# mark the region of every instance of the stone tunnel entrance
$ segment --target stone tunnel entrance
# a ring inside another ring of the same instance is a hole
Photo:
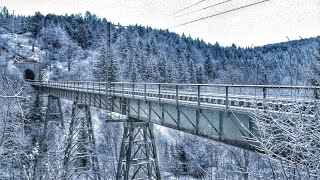
[[[24,79],[27,80],[35,80],[35,75],[33,71],[29,69],[26,69],[24,75]]]

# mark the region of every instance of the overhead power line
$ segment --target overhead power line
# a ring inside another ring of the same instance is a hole
[[[196,22],[211,18],[217,16],[231,12],[245,8],[259,4],[269,1],[271,0],[265,0],[263,1],[262,1],[254,3],[247,5],[237,8],[226,11],[219,13],[204,17],[197,19],[181,24],[178,25],[170,28],[168,29],[171,29],[183,26]]]
[[[227,0],[225,1],[211,5],[204,8],[199,9],[183,14],[176,17],[180,17],[195,13],[201,11],[211,8],[216,6],[221,5],[228,2],[233,1],[231,0]]]
[[[174,15],[179,13],[190,8],[199,4],[208,0],[201,0],[197,2],[182,9],[175,12],[169,15]]]

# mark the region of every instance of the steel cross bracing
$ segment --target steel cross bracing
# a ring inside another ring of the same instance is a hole
[[[64,170],[63,179],[67,180],[72,179],[90,179],[99,180],[101,179],[99,169],[99,165],[96,150],[93,128],[89,106],[84,104],[80,104],[75,101],[72,108],[72,115],[69,130],[66,148],[65,148],[63,164]]]
[[[290,86],[248,85],[206,84],[175,84],[153,83],[127,83],[123,82],[111,83],[100,82],[52,81],[47,82],[39,81],[30,82],[30,84],[43,93],[47,93],[57,97],[72,100],[76,100],[80,103],[118,113],[124,114],[129,118],[137,119],[141,121],[152,122],[159,125],[172,128],[189,133],[219,141],[242,148],[249,149],[251,148],[246,138],[256,134],[254,125],[249,115],[256,111],[269,111],[275,114],[288,112],[293,103],[298,103],[304,111],[302,115],[314,115],[314,109],[319,100],[316,95],[320,87]]]
[[[46,110],[44,127],[43,131],[42,138],[39,145],[40,147],[40,151],[38,157],[38,164],[37,164],[39,172],[36,172],[36,178],[39,179],[51,179],[49,178],[59,179],[61,176],[62,157],[61,154],[63,151],[63,139],[64,125],[61,107],[60,99],[56,97],[49,95],[48,98],[48,102]]]
[[[159,166],[157,156],[155,141],[153,131],[153,123],[149,122],[145,122],[132,119],[130,119],[124,123],[124,132],[122,141],[121,146],[120,155],[116,179],[118,180],[141,179],[150,180],[152,179],[157,180],[161,180]]]

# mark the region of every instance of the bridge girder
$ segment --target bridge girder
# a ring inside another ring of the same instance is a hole
[[[133,118],[148,122],[150,121],[158,125],[171,128],[221,142],[227,144],[245,149],[252,150],[249,143],[245,138],[250,138],[251,133],[255,134],[252,121],[249,115],[253,108],[249,109],[247,107],[243,108],[237,107],[244,105],[248,106],[251,104],[246,102],[242,103],[237,103],[232,100],[222,100],[216,100],[208,98],[203,98],[198,91],[197,97],[189,96],[191,97],[179,95],[180,91],[176,85],[173,94],[161,91],[161,88],[154,92],[148,92],[146,88],[142,90],[138,89],[134,86],[130,89],[123,87],[107,86],[107,83],[93,82],[51,82],[49,83],[45,82],[42,84],[33,83],[34,87],[43,93],[48,93],[58,97],[68,99],[73,101],[77,100],[80,103],[106,110],[109,112],[114,112],[125,115],[130,118]],[[250,134],[247,130],[253,130]],[[228,102],[231,104],[227,107]]]
[[[151,122],[160,125],[214,140],[241,148],[255,151],[259,149],[259,142],[253,141],[255,137],[258,137],[259,133],[251,117],[252,113],[271,111],[275,116],[290,113],[290,108],[294,100],[304,108],[307,107],[303,113],[306,117],[314,115],[314,105],[313,100],[318,98],[316,93],[320,88],[319,86],[304,87],[300,86],[294,86],[244,85],[213,85],[197,84],[193,85],[179,84],[139,83],[112,83],[112,87],[107,82],[44,82],[43,81],[30,83],[37,89],[44,93],[48,93],[58,97],[80,102],[87,105],[126,115],[129,118],[134,118],[146,122]],[[247,94],[243,92],[244,87],[248,90]],[[152,86],[148,90],[147,86]]]

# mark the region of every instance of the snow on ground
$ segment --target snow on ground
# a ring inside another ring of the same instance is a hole
[[[4,44],[8,49],[16,54],[20,55],[28,59],[29,60],[33,60],[38,62],[42,60],[46,53],[37,47],[35,45],[34,47],[35,41],[34,37],[33,39],[30,33],[20,34],[22,35],[18,34],[4,33],[6,34],[0,34],[0,40],[1,42],[5,42]]]
[[[169,143],[175,143],[176,141],[176,134],[173,134],[173,130],[169,128],[163,126],[157,125],[155,124],[154,126],[155,132],[159,132],[162,137],[166,139]]]
[[[165,180],[199,180],[195,178],[190,176],[186,176],[182,175],[177,177],[171,174],[172,173],[165,172],[161,174],[162,179]]]

